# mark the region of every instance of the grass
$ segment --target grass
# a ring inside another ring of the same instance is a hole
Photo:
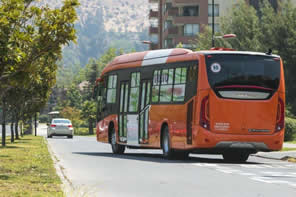
[[[282,151],[296,151],[296,148],[282,148],[281,152]]]
[[[296,144],[296,140],[294,141],[289,141],[286,143]]]
[[[288,160],[289,162],[293,162],[296,163],[296,158],[289,158]]]
[[[94,127],[94,134],[89,135],[91,134],[89,134],[89,129],[87,128],[81,127],[77,127],[79,128],[74,128],[74,135],[81,136],[96,136],[95,131],[96,130]]]
[[[0,147],[0,197],[10,197],[12,196],[17,197],[37,197],[50,196],[59,197],[64,195],[61,189],[61,181],[57,175],[52,160],[48,151],[47,146],[43,137],[27,136],[11,144],[8,136],[7,140],[7,147]]]

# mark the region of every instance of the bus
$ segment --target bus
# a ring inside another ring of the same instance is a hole
[[[60,112],[58,111],[52,111],[48,113],[47,125],[49,126],[52,121],[52,119],[57,118],[62,118],[60,116]]]
[[[249,155],[261,151],[276,151],[282,148],[284,136],[285,90],[283,63],[279,56],[268,53],[234,51],[229,49],[215,48],[205,51],[194,52],[187,49],[175,48],[177,49],[165,49],[134,53],[122,55],[117,57],[103,69],[101,76],[96,80],[95,97],[98,105],[96,135],[97,141],[111,144],[113,154],[124,154],[125,148],[162,149],[164,157],[168,159],[179,158],[187,158],[189,153],[222,154],[225,161],[242,162],[247,161]]]

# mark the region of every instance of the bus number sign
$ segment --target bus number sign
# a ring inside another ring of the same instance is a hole
[[[221,65],[218,63],[213,63],[211,66],[211,68],[212,72],[217,73],[219,73],[221,70]]]

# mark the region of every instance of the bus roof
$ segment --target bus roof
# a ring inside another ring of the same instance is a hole
[[[102,74],[103,75],[108,72],[115,70],[127,68],[132,68],[136,67],[153,65],[166,63],[168,58],[170,57],[183,55],[187,54],[192,53],[192,51],[188,49],[179,48],[175,48],[173,49],[165,49],[146,51],[142,52],[138,52],[127,54],[122,55],[117,57],[112,61],[103,69]]]
[[[61,113],[58,111],[51,111],[53,112],[49,112],[48,115],[55,115]]]
[[[201,53],[207,55],[222,54],[226,54],[243,55],[255,55],[266,56],[279,57],[278,55],[274,55],[274,54],[269,55],[265,53],[260,52],[244,51],[232,51],[216,50],[202,50],[204,51],[199,51],[196,53]]]
[[[141,52],[137,52],[128,54],[121,55],[117,57],[106,66],[102,71],[101,76],[108,72],[121,69],[141,67],[142,66],[148,66],[167,63],[172,58],[179,59],[175,57],[182,56],[184,57],[183,61],[192,60],[193,56],[198,56],[197,54],[209,55],[212,54],[221,54],[254,55],[278,57],[280,56],[274,55],[269,55],[265,53],[246,51],[221,50],[217,49],[218,50],[206,50],[194,52],[192,50],[180,48],[176,48],[172,49],[167,49],[153,50]],[[188,56],[188,54],[191,55],[192,56]],[[97,82],[101,79],[99,78]]]

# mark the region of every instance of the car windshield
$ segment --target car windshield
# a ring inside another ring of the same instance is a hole
[[[276,90],[279,86],[280,74],[280,63],[279,58],[269,57],[265,56],[243,55],[232,55],[220,54],[218,55],[212,55],[208,57],[207,62],[207,70],[209,82],[212,88],[216,88],[235,85],[247,85],[258,86],[270,89]]]
[[[57,119],[52,121],[54,122],[52,123],[58,123],[71,124],[70,120],[61,119]]]

